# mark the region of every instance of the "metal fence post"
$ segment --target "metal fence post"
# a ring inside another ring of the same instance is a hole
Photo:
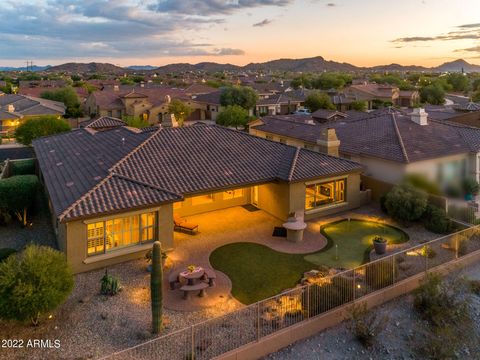
[[[356,297],[356,273],[355,268],[351,271],[353,271],[353,300],[355,303]]]
[[[310,317],[310,288],[311,286],[307,284],[306,288],[307,292],[306,302],[307,314],[306,318],[309,319]]]
[[[260,341],[261,333],[260,326],[261,328],[261,324],[260,307],[260,302],[258,302],[257,305],[257,342]]]
[[[455,238],[455,258],[458,259],[459,241],[459,236],[455,236],[454,234]]]
[[[195,359],[195,346],[194,329],[194,325],[192,325],[191,328],[191,359]]]
[[[392,285],[396,283],[396,268],[395,263],[396,265],[395,258],[395,254],[393,254],[392,257]]]

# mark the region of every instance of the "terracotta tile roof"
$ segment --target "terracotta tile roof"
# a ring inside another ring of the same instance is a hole
[[[79,125],[80,128],[87,128],[98,129],[116,127],[126,126],[127,124],[126,122],[120,119],[112,117],[105,116],[97,119],[94,119],[81,122]]]
[[[272,105],[276,105],[294,103],[299,103],[303,100],[296,99],[285,94],[275,94],[277,95],[272,95],[267,98],[265,98],[258,100],[256,105],[259,106]]]
[[[47,115],[63,115],[65,112],[65,105],[60,102],[16,94],[6,94],[1,96],[0,97],[0,110],[1,108],[5,109],[9,105],[13,105],[15,112],[24,116]]]
[[[206,94],[214,92],[215,92],[219,89],[202,84],[201,84],[196,83],[189,86],[185,89],[185,93],[189,95],[195,95]]]
[[[197,102],[203,103],[216,105],[220,105],[221,90],[217,90],[217,91],[206,94],[204,94],[198,95],[194,97],[194,101]]]
[[[348,116],[344,113],[333,110],[319,109],[311,114],[311,117],[315,119],[322,119],[327,120],[336,117],[346,118]]]
[[[91,133],[85,129],[36,140],[33,145],[57,216],[62,220],[66,220],[108,212],[178,200],[181,196],[278,180],[293,182],[362,170],[360,165],[353,162],[255,137],[246,133],[217,126],[204,125],[181,128],[159,128],[155,131],[135,133],[124,128]]]
[[[409,116],[399,111],[394,111],[386,109],[372,114],[365,114],[362,118],[348,119],[332,122],[327,124],[302,122],[277,116],[269,116],[262,118],[263,124],[253,126],[253,128],[275,134],[297,138],[310,143],[316,143],[322,129],[326,127],[334,128],[340,141],[340,151],[344,153],[357,154],[381,158],[392,161],[406,163],[464,153],[480,152],[480,129],[452,123],[445,121],[439,121],[429,118],[428,125],[422,126],[412,121]]]

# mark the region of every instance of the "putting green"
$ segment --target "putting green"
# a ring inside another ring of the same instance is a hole
[[[318,252],[304,256],[306,260],[317,265],[326,265],[330,267],[341,268],[354,268],[368,261],[368,255],[373,246],[372,240],[374,236],[378,235],[386,239],[388,244],[396,244],[408,241],[409,237],[404,231],[393,226],[371,221],[351,219],[353,220],[344,219],[321,226],[321,232],[328,240],[327,247]]]

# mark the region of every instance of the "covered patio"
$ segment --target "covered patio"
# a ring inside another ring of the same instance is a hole
[[[320,233],[320,226],[313,222],[308,222],[303,241],[298,243],[289,242],[285,237],[273,237],[274,227],[281,227],[283,222],[264,211],[250,206],[237,206],[185,217],[188,222],[199,225],[198,232],[191,234],[187,232],[174,232],[174,250],[168,253],[172,268],[165,272],[166,279],[170,271],[186,268],[191,265],[200,266],[206,268],[213,268],[209,262],[209,257],[212,251],[221,246],[228,244],[242,242],[250,242],[265,245],[277,251],[295,254],[311,253],[322,249],[326,244],[326,240]],[[179,289],[169,290],[167,282],[165,290],[165,306],[169,309],[191,311],[213,306],[228,299],[237,302],[230,295],[231,283],[228,277],[217,270],[216,286],[207,289],[207,296],[201,298],[193,295],[189,300],[182,299],[183,293]]]

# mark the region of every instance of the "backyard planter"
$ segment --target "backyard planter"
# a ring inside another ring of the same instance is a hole
[[[387,244],[387,240],[381,237],[377,236],[373,239],[373,241],[374,249],[376,254],[381,255],[386,253]]]

